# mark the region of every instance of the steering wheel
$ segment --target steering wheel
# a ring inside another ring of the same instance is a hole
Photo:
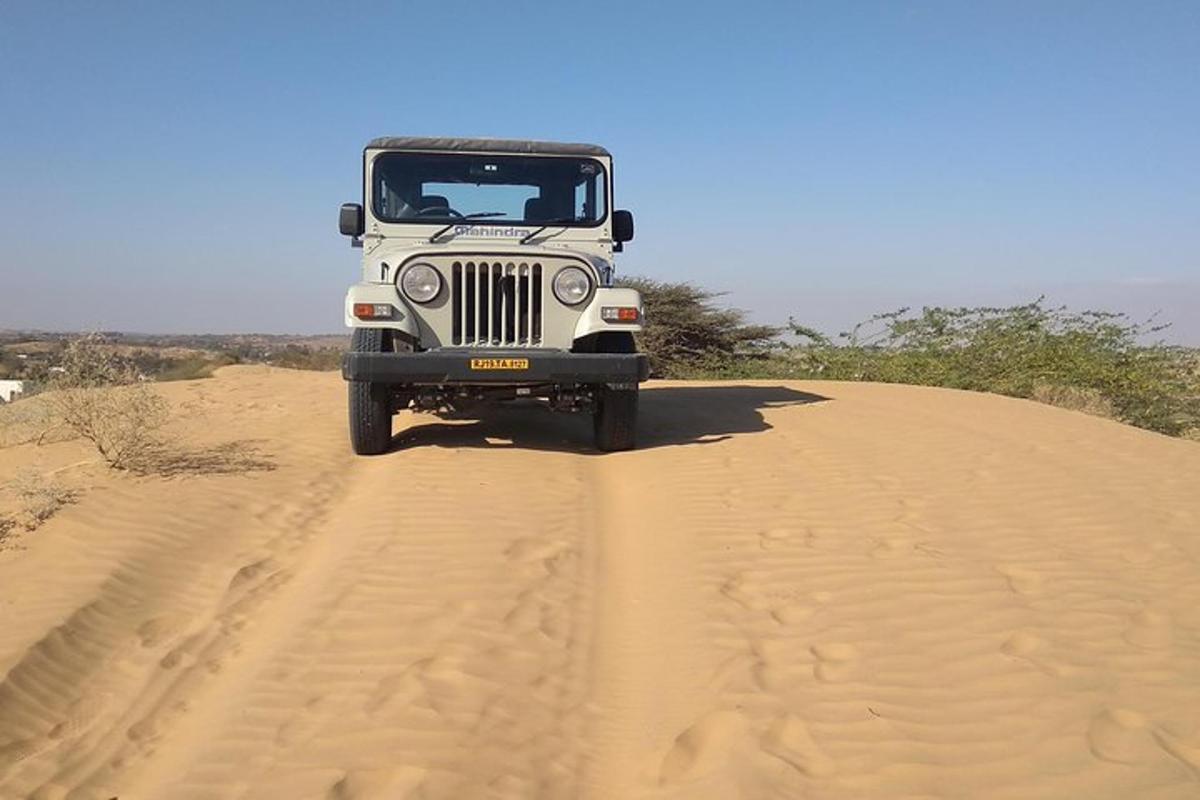
[[[458,218],[462,218],[464,215],[448,206],[429,206],[418,211],[416,216],[424,216],[436,213],[440,215],[446,215]]]

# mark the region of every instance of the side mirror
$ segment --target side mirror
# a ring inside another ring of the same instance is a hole
[[[342,235],[357,237],[363,234],[365,227],[363,209],[360,204],[349,203],[341,205],[339,213],[339,230]]]
[[[613,240],[618,243],[622,243],[630,241],[634,238],[634,222],[632,213],[627,210],[616,210],[613,212],[612,227],[612,232]]]

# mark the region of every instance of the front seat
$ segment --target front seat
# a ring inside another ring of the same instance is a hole
[[[526,200],[524,206],[524,220],[528,222],[545,222],[552,218],[551,211],[549,204],[545,199],[539,197]]]
[[[418,212],[423,212],[427,209],[440,208],[449,209],[449,204],[448,200],[445,196],[435,195],[422,195],[417,200],[415,205]]]

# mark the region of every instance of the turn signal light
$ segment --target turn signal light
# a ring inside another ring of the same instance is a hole
[[[353,305],[353,316],[359,319],[379,319],[390,318],[392,315],[392,306],[388,304],[357,303]]]
[[[637,322],[639,318],[639,311],[637,307],[601,307],[601,316],[602,320],[610,322]]]

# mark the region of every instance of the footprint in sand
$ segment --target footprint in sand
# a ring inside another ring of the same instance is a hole
[[[891,475],[876,475],[871,477],[871,481],[881,490],[886,491],[896,491],[901,487],[902,483],[898,477]]]
[[[801,660],[797,656],[794,642],[777,639],[763,639],[751,642],[751,649],[754,659],[751,671],[751,677],[759,690],[770,693],[782,692],[804,680],[794,672],[798,667],[802,667]]]
[[[806,547],[816,549],[829,549],[845,538],[836,529],[820,525],[805,526],[804,533],[804,543]]]
[[[1017,632],[1010,637],[1001,647],[1002,652],[1017,657],[1027,657],[1032,655],[1042,647],[1044,641],[1035,635],[1027,632]]]
[[[1153,743],[1146,718],[1136,712],[1118,708],[1104,710],[1091,721],[1087,734],[1088,747],[1096,758],[1115,763],[1132,764],[1144,761],[1149,757],[1153,757]]]
[[[887,560],[900,558],[912,553],[915,545],[911,539],[900,537],[892,537],[878,541],[871,551],[871,556],[876,559]]]
[[[441,715],[466,715],[475,720],[479,718],[489,696],[487,681],[466,672],[462,658],[438,655],[420,661],[413,665],[413,674],[423,690],[418,701]]]
[[[401,671],[387,675],[380,680],[364,705],[364,712],[373,716],[389,708],[418,707],[429,709],[443,715],[469,712],[476,719],[487,701],[486,680],[467,671],[463,659],[455,656],[434,655],[417,661]]]
[[[276,747],[289,748],[306,743],[314,738],[322,727],[322,720],[313,712],[307,709],[298,713],[290,719],[279,726],[276,731],[275,740]]]
[[[1169,648],[1173,638],[1172,625],[1169,617],[1164,614],[1149,610],[1142,610],[1131,617],[1130,624],[1125,633],[1125,640],[1141,649],[1158,650]]]
[[[231,578],[228,586],[227,595],[235,595],[264,580],[270,575],[280,571],[280,565],[273,557],[268,557],[243,565]]]
[[[426,769],[414,766],[401,766],[378,769],[350,770],[331,786],[326,796],[328,800],[404,800],[420,787],[426,776]]]
[[[1007,580],[1010,590],[1017,594],[1026,595],[1034,594],[1041,590],[1043,583],[1041,575],[1031,570],[1022,567],[1006,565],[1000,565],[995,568]]]
[[[895,522],[906,524],[914,524],[921,520],[927,511],[930,502],[924,499],[911,497],[909,498],[902,498],[898,501],[902,511],[895,518]]]
[[[505,550],[504,554],[509,560],[524,563],[532,563],[550,558],[556,555],[568,546],[568,543],[562,540],[549,540],[536,537],[526,537],[513,540]]]
[[[191,636],[171,649],[159,662],[160,667],[164,669],[173,669],[182,665],[190,667],[196,663],[199,655],[211,639],[201,632]]]
[[[838,682],[850,679],[859,668],[859,653],[853,645],[842,643],[831,643],[811,646],[811,651],[817,660],[814,666],[814,677],[824,682]]]
[[[1140,544],[1139,545],[1122,549],[1119,553],[1119,557],[1128,564],[1135,566],[1143,566],[1147,565],[1155,559],[1158,553],[1154,547],[1148,548]]]
[[[1065,677],[1077,674],[1075,669],[1066,665],[1057,663],[1046,657],[1047,643],[1039,637],[1026,631],[1018,631],[1008,638],[1001,646],[1001,651],[1007,655],[1020,659],[1049,675],[1059,677]]]
[[[9,768],[54,746],[54,741],[47,736],[36,737],[8,742],[0,746],[0,779],[6,775]]]
[[[719,663],[713,671],[708,684],[721,692],[739,689],[748,689],[747,678],[755,668],[757,663],[754,655],[750,652],[739,652]]]
[[[798,603],[789,603],[773,608],[770,614],[778,624],[785,625],[795,625],[807,621],[816,611],[815,606]]]
[[[395,705],[407,705],[413,697],[420,691],[420,687],[410,669],[399,672],[389,674],[380,679],[375,688],[364,705],[364,711],[369,715],[374,715],[386,709],[397,697],[401,698]]]
[[[770,604],[769,600],[761,588],[756,578],[746,573],[737,573],[728,579],[721,587],[722,594],[747,610],[754,611],[768,610]]]
[[[147,648],[153,648],[168,640],[176,638],[182,634],[186,627],[186,619],[181,616],[169,615],[164,615],[147,620],[136,630],[141,646]]]
[[[111,698],[111,694],[106,692],[95,695],[86,695],[78,699],[67,708],[63,719],[50,730],[47,735],[51,739],[71,739],[80,735],[93,725],[103,712]]]
[[[519,594],[515,603],[512,608],[503,618],[506,629],[517,632],[524,632],[534,630],[540,626],[546,604],[537,589],[528,589]]]
[[[547,602],[538,586],[519,593],[515,604],[503,619],[506,629],[519,633],[538,631],[550,639],[562,640],[570,633],[570,620],[568,612],[561,606]]]
[[[130,726],[126,732],[127,738],[145,747],[160,736],[160,726],[158,716],[152,713]]]
[[[767,551],[778,549],[786,546],[789,542],[793,535],[793,530],[786,528],[773,528],[760,532],[759,539],[760,548]]]
[[[735,711],[722,710],[709,713],[678,735],[673,745],[663,760],[660,771],[660,783],[679,783],[693,780],[709,775],[725,766],[737,741],[746,735],[746,723],[741,714]]]
[[[558,574],[575,557],[576,553],[569,543],[563,540],[550,540],[533,537],[528,537],[514,540],[503,553],[510,561],[525,564],[533,564],[540,563],[549,574]]]
[[[815,742],[808,728],[801,719],[791,714],[785,714],[774,721],[763,737],[761,743],[764,751],[782,760],[805,775],[814,778],[828,777],[837,772],[835,761]]]

